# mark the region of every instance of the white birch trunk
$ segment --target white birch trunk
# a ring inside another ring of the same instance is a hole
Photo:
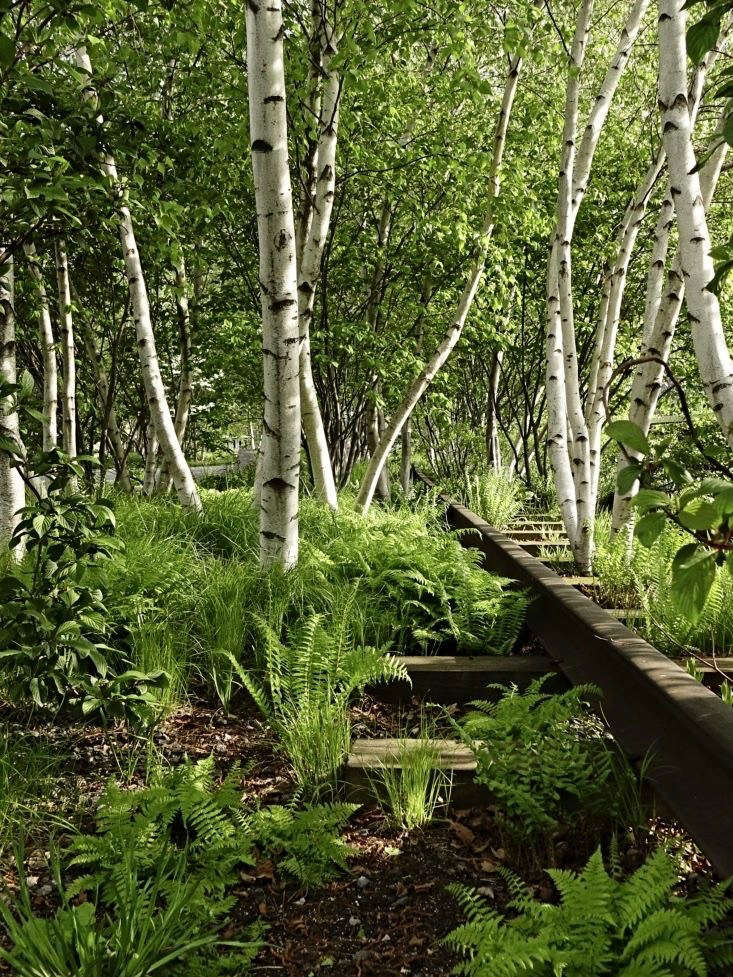
[[[312,374],[310,335],[310,329],[322,257],[329,229],[335,190],[336,152],[341,86],[339,74],[329,67],[337,50],[333,30],[324,17],[319,17],[319,25],[321,70],[324,77],[323,94],[319,102],[318,143],[314,164],[315,182],[311,198],[307,205],[311,217],[304,222],[306,230],[305,237],[302,241],[298,277],[301,419],[309,451],[316,494],[335,510],[338,506],[338,498],[329,450]]]
[[[0,270],[0,377],[6,382],[13,384],[17,382],[15,343],[14,284],[13,257],[6,257],[5,263]],[[25,505],[25,488],[22,478],[6,453],[0,451],[0,544],[7,545],[18,522],[17,512]],[[0,434],[21,446],[18,413],[13,410],[8,411],[12,404],[0,402]],[[14,559],[19,560],[23,554],[17,546],[13,552]]]
[[[592,0],[582,0],[570,53],[563,133],[563,149],[559,180],[556,226],[550,248],[547,296],[548,322],[547,339],[548,445],[563,520],[574,557],[581,570],[588,571],[593,553],[593,525],[595,506],[591,438],[580,394],[572,290],[572,239],[575,222],[585,191],[600,133],[647,8],[649,0],[636,0],[629,13],[615,53],[594,103],[576,156],[580,74],[585,58],[592,11]],[[594,371],[596,382],[603,360],[604,342],[599,335]],[[604,311],[607,315],[612,301],[611,282],[607,298],[603,299]]]
[[[667,195],[661,204],[647,279],[644,328],[639,356],[654,355],[667,362],[671,349],[677,322],[684,297],[685,283],[679,250],[675,255],[667,275],[666,288],[662,288],[670,231],[674,221],[674,207],[671,195]],[[662,386],[664,367],[655,361],[638,365],[634,373],[630,394],[629,420],[638,425],[645,434],[649,433]],[[728,147],[717,134],[709,149],[706,162],[700,171],[700,185],[705,209],[710,206]],[[614,492],[612,527],[614,531],[626,530],[630,538],[632,527],[632,503],[640,487],[637,479],[626,493]],[[629,464],[627,457],[620,451],[617,457],[617,474]],[[627,448],[631,460],[641,461],[643,456],[639,453]]]
[[[390,451],[415,407],[440,369],[448,358],[459,339],[482,277],[495,220],[495,205],[499,195],[501,182],[501,168],[510,118],[516,92],[521,64],[521,57],[511,58],[495,133],[491,173],[490,193],[480,239],[479,248],[460,299],[455,318],[432,357],[414,381],[381,437],[377,450],[373,453],[361,484],[357,499],[357,508],[364,512],[369,510],[380,475]]]
[[[548,264],[547,299],[547,374],[548,446],[555,479],[556,492],[568,538],[576,561],[582,567],[589,565],[588,534],[584,534],[585,502],[589,485],[589,467],[587,451],[587,434],[580,401],[572,304],[570,254],[573,220],[573,179],[580,85],[579,77],[585,57],[593,0],[583,0],[579,13],[569,59],[556,220]],[[578,455],[571,457],[568,435],[568,426]]]
[[[717,296],[707,287],[715,275],[704,203],[692,140],[691,124],[686,79],[686,18],[682,0],[659,0],[659,49],[660,53],[659,96],[664,144],[667,153],[670,190],[674,202],[679,234],[679,250],[694,349],[704,390],[729,446],[733,448],[733,363],[726,343]]]
[[[57,420],[58,382],[55,341],[48,297],[35,246],[31,244],[24,247],[31,273],[36,283],[39,301],[39,341],[41,349],[43,365],[43,406],[42,445],[44,451],[48,451],[55,447],[58,439]]]
[[[141,365],[141,369],[150,413],[161,448],[166,457],[180,503],[199,511],[201,504],[197,489],[176,434],[160,372],[146,286],[126,194],[120,182],[114,158],[108,154],[102,159],[102,167],[119,197],[118,215],[120,236]],[[96,104],[97,98],[91,82],[92,67],[85,48],[78,48],[75,53],[77,66],[89,76],[89,82],[84,96]]]
[[[298,504],[300,457],[300,422],[298,300],[295,233],[289,170],[283,53],[283,27],[280,0],[273,0],[266,6],[253,1],[247,4],[247,48],[250,133],[258,225],[264,373],[264,400],[260,520],[260,560],[263,566],[279,563],[288,568],[298,560]]]
[[[175,280],[175,296],[179,334],[180,365],[179,384],[174,421],[174,427],[179,444],[183,446],[193,393],[193,382],[191,364],[191,321],[185,261],[182,251],[178,251],[174,256],[173,265]],[[167,460],[164,455],[157,485],[158,490],[163,493],[168,492],[172,480]]]
[[[63,239],[57,238],[54,243],[58,291],[59,321],[61,329],[62,369],[62,401],[63,449],[70,457],[75,458],[77,454],[76,431],[76,371],[75,348],[71,294],[66,246]]]

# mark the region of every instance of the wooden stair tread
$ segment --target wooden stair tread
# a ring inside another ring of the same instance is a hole
[[[600,582],[597,578],[590,576],[578,576],[568,575],[562,577],[563,581],[573,586],[577,587],[600,588]]]
[[[353,770],[377,769],[384,766],[399,767],[400,754],[409,749],[429,743],[436,751],[435,768],[474,773],[477,766],[473,751],[460,741],[446,739],[416,740],[390,738],[392,739],[357,739],[353,741],[347,760],[347,768]]]
[[[424,672],[437,673],[444,672],[448,673],[459,672],[495,673],[524,671],[542,673],[556,670],[557,666],[548,655],[527,655],[501,656],[485,655],[483,656],[396,656],[396,660],[406,668],[409,673],[420,673]]]

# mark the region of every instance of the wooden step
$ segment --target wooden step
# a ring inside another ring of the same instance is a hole
[[[515,655],[499,656],[486,654],[478,656],[396,656],[396,660],[405,667],[413,685],[403,681],[384,683],[370,688],[370,694],[384,702],[397,703],[416,696],[438,704],[464,703],[474,699],[497,699],[501,694],[499,690],[486,688],[491,684],[514,685],[524,691],[533,680],[550,672],[554,676],[547,684],[548,691],[561,691],[569,687],[567,682],[552,659],[545,655]]]
[[[400,769],[400,758],[411,745],[423,745],[426,740],[394,739],[357,739],[352,742],[351,750],[347,758],[344,776],[347,798],[352,801],[364,803],[375,797],[372,781],[378,782],[378,771],[385,767]],[[435,768],[445,771],[452,778],[451,805],[461,807],[490,803],[491,797],[486,788],[475,783],[474,776],[477,766],[473,751],[460,741],[445,739],[427,740],[436,752]]]
[[[644,620],[645,618],[645,612],[637,608],[606,608],[609,614],[621,621],[630,622]]]
[[[590,576],[583,576],[563,575],[563,581],[571,585],[571,586],[597,589],[600,588],[600,582],[597,578]]]
[[[509,538],[517,540],[538,540],[536,539],[555,541],[560,541],[567,538],[562,535],[561,530],[546,532],[541,529],[540,530],[529,528],[527,529],[512,529],[505,531]]]
[[[555,550],[562,550],[569,549],[567,540],[559,540],[553,541],[535,538],[524,540],[515,540],[515,542],[531,555],[537,556],[544,552]],[[573,559],[571,553],[567,556],[569,561]]]

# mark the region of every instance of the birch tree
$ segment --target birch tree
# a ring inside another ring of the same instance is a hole
[[[62,369],[62,389],[63,449],[72,459],[77,455],[76,432],[76,362],[70,282],[65,240],[57,238],[54,243],[58,291],[59,320],[61,329]]]
[[[315,81],[323,91],[311,100],[311,111],[317,110],[317,141],[313,160],[308,164],[311,175],[307,183],[304,212],[299,222],[302,238],[299,243],[298,284],[301,418],[310,456],[316,494],[334,509],[338,509],[338,496],[324,427],[312,374],[310,329],[322,256],[328,233],[335,191],[337,135],[341,94],[341,78],[332,65],[337,52],[336,26],[330,21],[318,0],[313,0],[312,29],[318,38],[316,69],[318,77]]]
[[[253,2],[247,4],[247,65],[250,135],[258,228],[264,386],[263,436],[261,453],[260,528],[260,560],[263,566],[279,563],[288,569],[298,561],[298,507],[300,451],[299,313],[295,231],[288,157],[286,99],[283,57],[283,26],[280,0],[273,0],[267,6]]]
[[[639,358],[652,356],[668,362],[677,322],[684,298],[685,282],[679,250],[674,254],[664,282],[664,272],[671,228],[674,221],[674,206],[671,194],[667,194],[661,204],[655,230],[646,286],[644,322]],[[631,385],[628,419],[648,435],[662,388],[663,365],[658,362],[644,362],[636,367]],[[700,173],[700,183],[703,202],[706,209],[710,206],[728,148],[718,132],[705,155],[706,161]],[[625,529],[630,533],[633,500],[639,489],[639,480],[635,478],[623,492],[617,487],[614,494],[612,525],[614,532]],[[629,466],[629,460],[639,463],[644,456],[639,452],[627,447],[626,454],[619,452],[617,459],[617,480],[621,471]]]
[[[56,349],[48,296],[36,249],[33,244],[28,244],[25,248],[29,268],[36,285],[39,305],[38,315],[39,325],[39,343],[42,355],[43,371],[43,404],[42,447],[45,452],[56,446],[58,437],[57,426],[58,379],[57,374]]]
[[[708,287],[715,276],[705,206],[693,143],[686,79],[686,16],[682,0],[659,0],[659,100],[664,144],[668,159],[669,186],[674,205],[679,235],[680,266],[685,284],[685,296],[695,353],[704,391],[729,446],[733,448],[733,363],[725,339],[718,298]]]
[[[488,202],[477,250],[454,317],[437,349],[413,382],[380,438],[378,445],[372,455],[357,496],[357,507],[366,512],[370,507],[378,481],[390,452],[415,407],[453,350],[460,337],[482,277],[495,222],[495,208],[501,185],[501,169],[508,129],[517,88],[521,64],[521,56],[510,56],[500,111],[495,130]]]
[[[6,383],[14,385],[17,381],[15,335],[14,290],[14,267],[12,257],[6,257],[5,262],[0,269],[0,379]],[[19,520],[17,514],[25,504],[25,487],[20,473],[12,464],[12,456],[6,451],[0,449],[0,543],[7,545]],[[0,402],[0,436],[20,446],[19,417],[9,397]],[[17,547],[13,552],[16,559],[21,556]]]
[[[118,197],[118,224],[132,313],[134,319],[143,380],[149,409],[159,443],[167,461],[179,500],[184,506],[200,510],[201,502],[189,467],[176,434],[160,372],[146,285],[126,193],[118,174],[114,157],[108,152],[102,157],[102,168]],[[97,95],[91,83],[92,67],[86,48],[80,47],[75,50],[76,65],[87,76],[87,85],[84,91],[84,97],[96,107]],[[96,120],[100,126],[104,120],[99,114]]]
[[[580,144],[576,150],[579,110],[580,80],[587,49],[593,6],[592,0],[582,0],[568,59],[568,70],[555,228],[550,246],[547,283],[547,315],[546,376],[549,450],[557,494],[566,531],[576,563],[583,570],[589,570],[592,558],[594,506],[590,437],[580,389],[572,285],[572,239],[577,214],[585,193],[595,151],[615,93],[648,7],[648,0],[638,0],[632,5],[615,52],[593,105]],[[604,313],[611,307],[610,281],[603,302]],[[597,351],[602,355],[602,340]]]

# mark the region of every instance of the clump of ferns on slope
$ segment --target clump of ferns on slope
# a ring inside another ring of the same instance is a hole
[[[469,889],[456,885],[449,887],[468,920],[450,933],[443,942],[467,957],[452,971],[462,977],[623,977],[724,977],[733,965],[733,934],[718,927],[733,908],[726,884],[710,888],[689,899],[675,893],[678,865],[660,848],[630,877],[622,881],[615,854],[610,873],[605,870],[600,850],[595,852],[581,872],[547,870],[560,896],[557,903],[549,904],[533,899],[530,892],[511,872],[502,873],[513,897],[508,907],[515,918],[504,918]]]

